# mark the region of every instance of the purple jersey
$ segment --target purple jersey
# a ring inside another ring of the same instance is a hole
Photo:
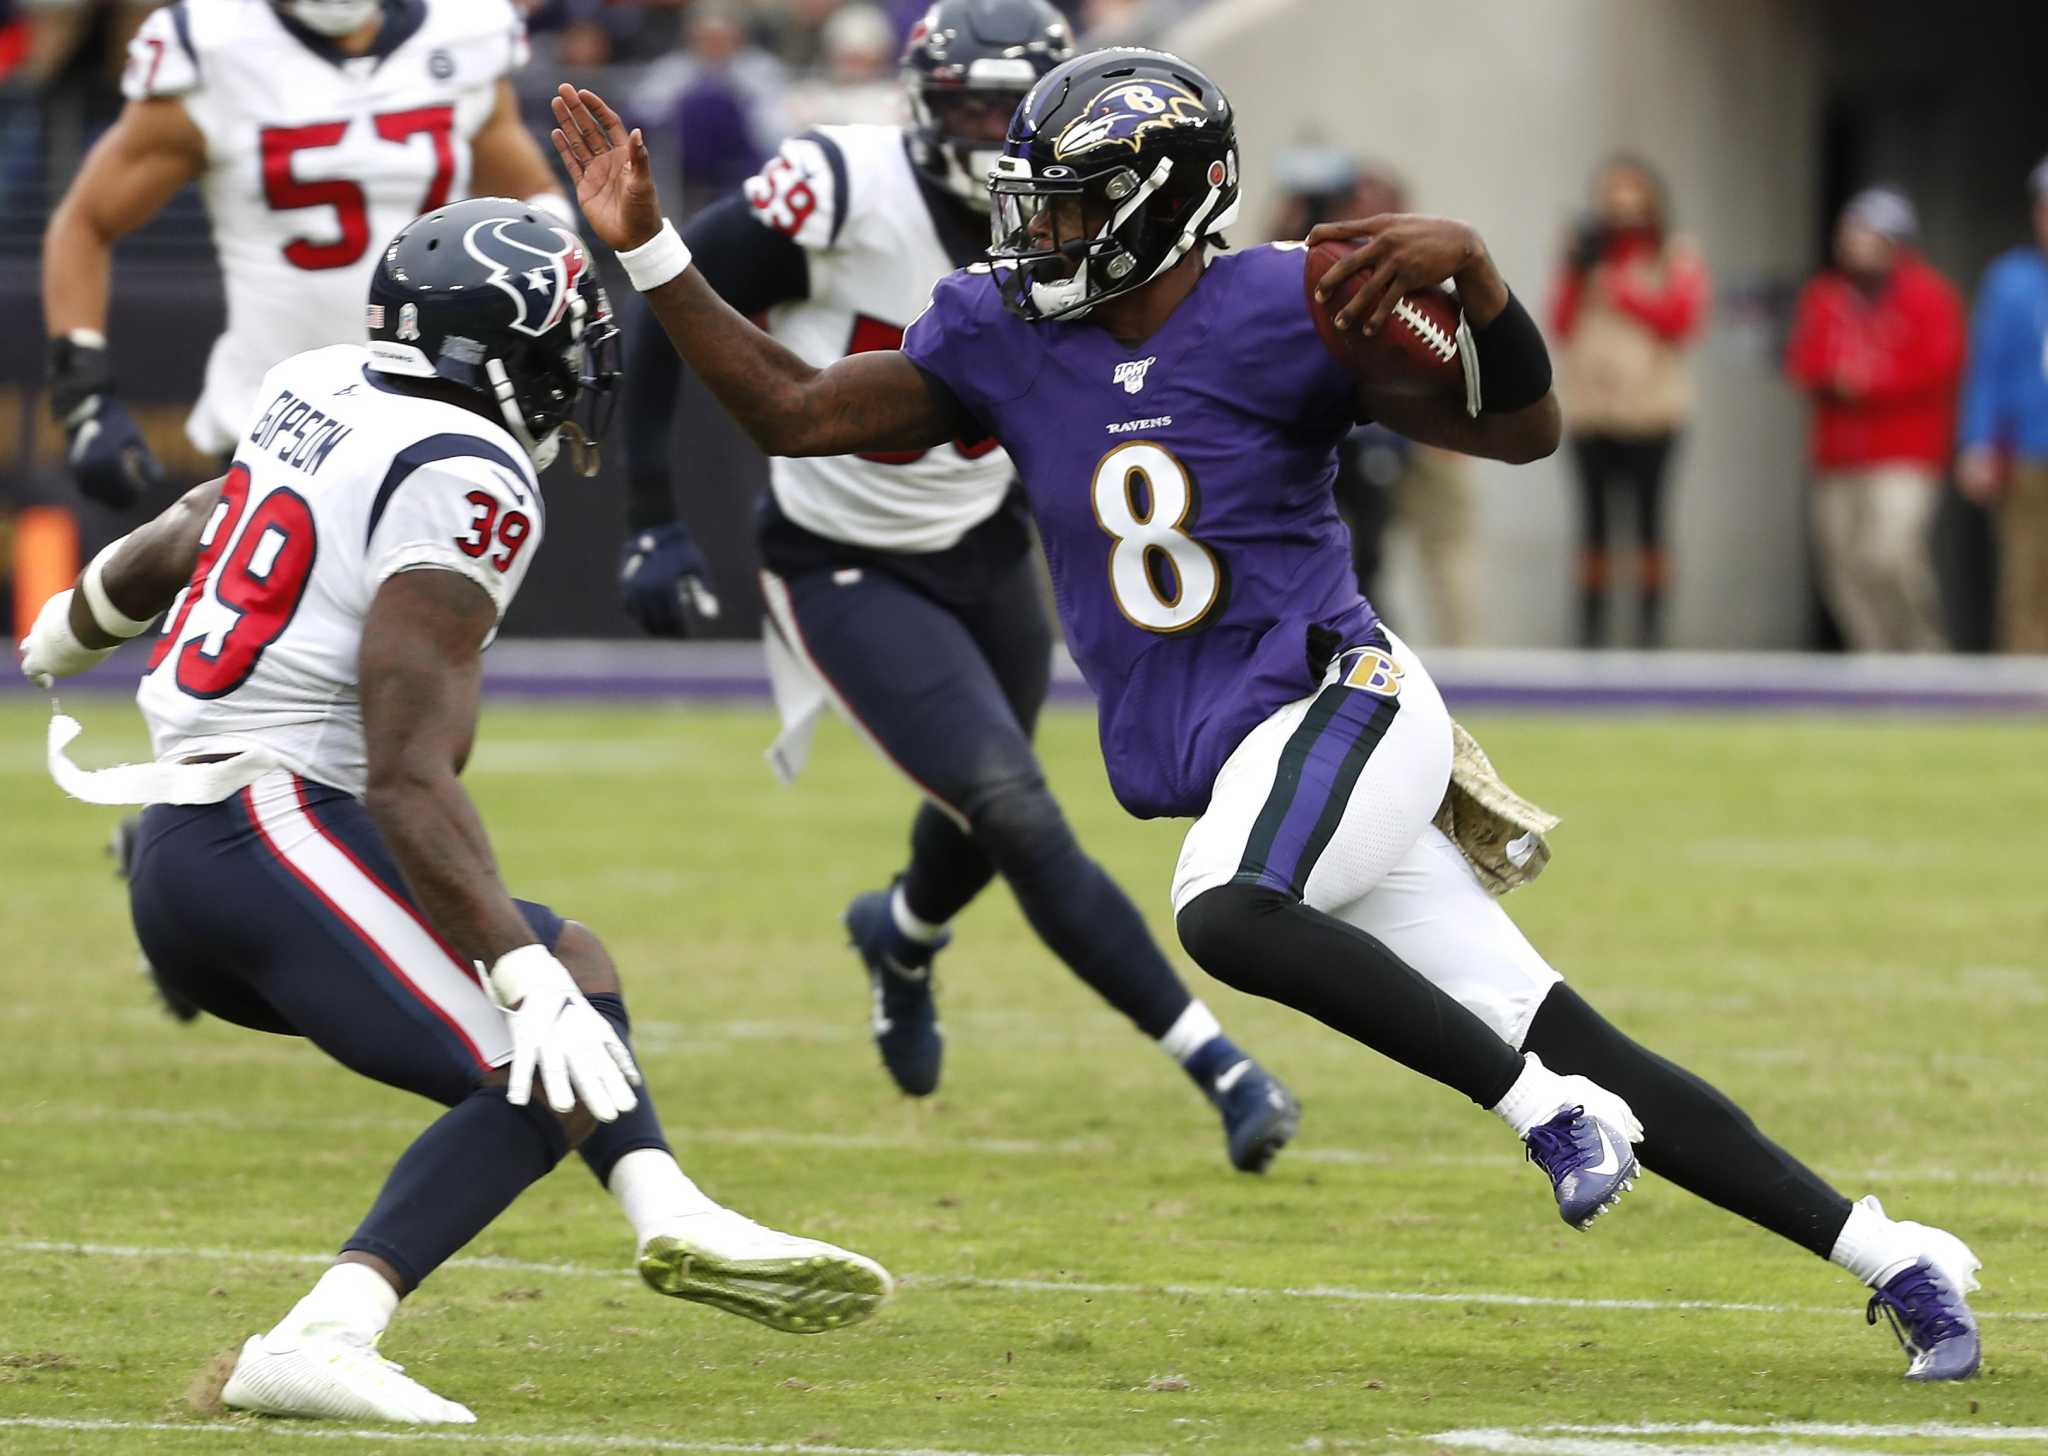
[[[1303,291],[1306,252],[1298,243],[1220,254],[1162,329],[1133,349],[1089,323],[1027,323],[1006,312],[986,264],[947,276],[905,336],[903,351],[1003,442],[1022,478],[1051,566],[1057,607],[1073,654],[1099,702],[1099,732],[1111,784],[1122,805],[1139,817],[1199,815],[1224,760],[1255,724],[1314,689],[1309,633],[1323,628],[1345,644],[1362,641],[1377,619],[1356,588],[1346,534],[1331,500],[1338,443],[1355,422],[1355,382],[1318,339]]]

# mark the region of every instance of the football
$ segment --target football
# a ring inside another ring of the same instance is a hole
[[[1310,248],[1304,270],[1304,287],[1318,333],[1333,356],[1376,383],[1405,394],[1432,395],[1464,391],[1464,376],[1459,339],[1461,309],[1454,295],[1435,288],[1414,290],[1402,296],[1379,333],[1368,336],[1356,329],[1339,332],[1333,321],[1337,312],[1358,293],[1366,275],[1362,272],[1344,281],[1328,299],[1318,302],[1314,292],[1327,270],[1359,245],[1349,241],[1325,241]]]

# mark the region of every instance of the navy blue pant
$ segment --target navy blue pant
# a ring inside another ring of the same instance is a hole
[[[1030,739],[1050,684],[1051,635],[1031,558],[1020,554],[980,580],[977,591],[940,596],[878,566],[809,571],[767,581],[774,620],[873,741],[927,796],[913,823],[903,890],[912,913],[939,924],[951,920],[1000,872],[1036,933],[1078,975],[1150,1037],[1162,1036],[1192,1000],[1126,895],[1081,848],[1045,780]]]
[[[217,805],[149,807],[145,812],[130,884],[131,907],[141,947],[166,984],[222,1020],[262,1031],[303,1036],[362,1076],[451,1105],[465,1097],[490,1070],[510,1058],[509,1034],[476,969],[430,930],[360,800],[339,790],[278,771]],[[544,905],[519,905],[539,941],[553,949],[564,921]]]

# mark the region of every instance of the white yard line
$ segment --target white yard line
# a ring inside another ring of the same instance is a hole
[[[424,1431],[390,1427],[353,1428],[311,1425],[285,1421],[231,1421],[154,1422],[0,1416],[0,1428],[79,1433],[158,1433],[208,1437],[245,1436],[261,1442],[286,1438],[333,1441],[366,1440],[381,1444],[405,1442],[454,1445],[521,1446],[550,1450],[699,1453],[729,1453],[733,1456],[1031,1456],[1035,1453],[1006,1453],[920,1447],[855,1447],[808,1442],[794,1443],[678,1439],[632,1435],[598,1436],[573,1433],[545,1434],[491,1434],[463,1431]]]
[[[1703,1421],[1691,1423],[1651,1423],[1596,1425],[1559,1424],[1513,1428],[1475,1428],[1451,1430],[1414,1438],[1425,1445],[1492,1452],[1499,1456],[1844,1456],[1848,1453],[1870,1456],[1871,1447],[1821,1444],[1830,1441],[1950,1441],[1971,1443],[1979,1449],[1994,1450],[2004,1445],[2048,1442],[2048,1428],[1938,1422],[1910,1424],[1819,1422],[1782,1422],[1746,1424]]]
[[[1487,1306],[1622,1312],[1705,1312],[1820,1316],[1845,1320],[1855,1313],[1854,1301],[1829,1307],[1703,1300],[1674,1300],[1545,1296],[1486,1291],[1452,1292],[1365,1289],[1325,1285],[1282,1287],[1173,1283],[1108,1282],[916,1273],[901,1276],[898,1283],[912,1288],[985,1290],[1048,1295],[1113,1295],[1231,1299],[1286,1298],[1340,1303]],[[332,1254],[258,1249],[239,1250],[200,1246],[149,1246],[54,1240],[0,1239],[0,1250],[86,1257],[134,1259],[183,1259],[230,1263],[263,1263],[318,1266],[331,1262]],[[444,1267],[610,1280],[632,1280],[628,1271],[573,1264],[526,1261],[488,1256],[457,1256]],[[2048,1312],[1979,1310],[1980,1318],[2032,1322],[2048,1322]]]

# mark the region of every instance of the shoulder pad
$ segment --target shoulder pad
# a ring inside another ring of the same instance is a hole
[[[808,249],[825,249],[836,244],[849,207],[846,158],[838,143],[822,133],[815,131],[788,139],[758,173],[744,184],[743,192],[757,222]]]
[[[203,84],[188,0],[180,0],[150,14],[130,42],[121,87],[125,99],[135,101],[181,96],[196,90]]]

